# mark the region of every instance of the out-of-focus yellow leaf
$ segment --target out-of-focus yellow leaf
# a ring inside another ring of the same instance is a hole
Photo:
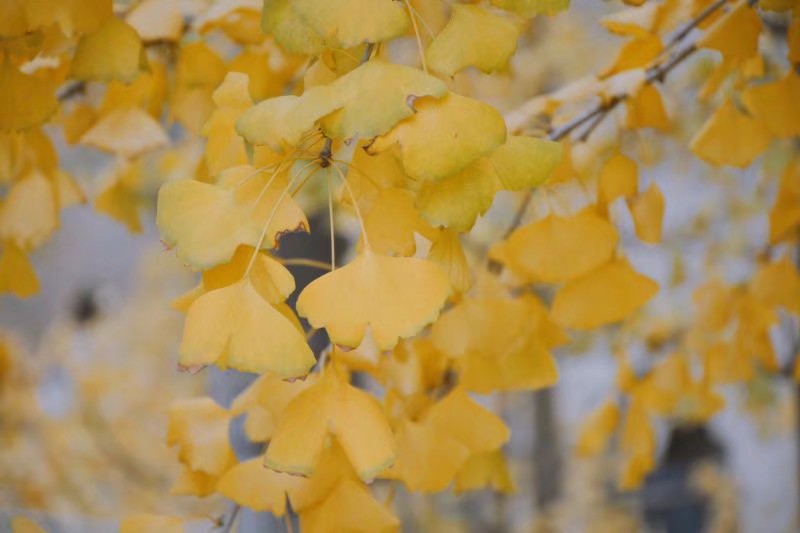
[[[101,191],[95,199],[94,204],[95,209],[100,213],[106,214],[113,219],[125,225],[132,234],[141,233],[142,228],[139,216],[139,205],[140,201],[139,194],[134,190],[128,187],[123,179],[114,179]]]
[[[750,288],[755,297],[767,305],[776,306],[781,306],[794,313],[800,315],[800,274],[795,266],[787,257],[780,260],[760,267],[751,281]]]
[[[506,458],[501,449],[491,452],[476,454],[470,457],[456,477],[455,484],[455,493],[459,494],[468,491],[490,488],[504,494],[511,494],[515,492],[515,488],[510,469]]]
[[[404,4],[391,0],[340,0],[334,3],[326,0],[293,0],[291,7],[299,17],[303,21],[320,36],[328,47],[347,49],[363,43],[378,43],[404,34],[409,26],[409,19]]]
[[[726,100],[709,119],[693,138],[690,147],[693,153],[708,163],[716,166],[729,165],[741,168],[745,168],[766,149],[771,139],[771,135],[765,124],[757,117],[752,117],[739,111],[731,100]]]
[[[596,215],[587,209],[567,217],[552,215],[516,230],[505,243],[498,245],[492,255],[505,261],[514,272],[525,279],[551,283],[571,280],[583,275],[611,259],[618,241],[618,235],[614,227],[606,220]]]
[[[12,185],[0,207],[0,240],[11,241],[22,250],[39,247],[58,227],[57,200],[52,184],[41,172],[33,171]]]
[[[184,528],[183,521],[180,517],[149,514],[139,514],[129,516],[121,521],[119,533],[147,533],[157,531],[160,533],[184,533]]]
[[[401,425],[397,435],[398,454],[394,469],[398,478],[402,480],[410,490],[417,492],[437,492],[445,489],[453,479],[469,456],[469,450],[460,442],[425,425],[406,420]]]
[[[444,229],[438,231],[430,249],[428,259],[438,264],[448,275],[454,292],[465,292],[472,286],[472,281],[466,257],[458,235],[454,230]]]
[[[621,153],[616,152],[603,163],[600,171],[598,187],[598,195],[600,200],[606,204],[610,204],[618,198],[628,198],[636,195],[638,191],[638,168],[635,162]]]
[[[660,131],[667,131],[670,127],[669,118],[664,107],[661,95],[657,87],[651,84],[645,84],[636,92],[631,96],[625,100],[626,112],[625,127],[630,129],[641,128],[653,128]]]
[[[465,390],[459,387],[452,391],[427,411],[421,421],[424,425],[452,438],[464,445],[473,454],[490,452],[499,449],[510,437],[510,430],[500,418],[471,399]]]
[[[538,14],[552,15],[562,11],[568,8],[570,4],[570,0],[492,0],[492,4],[502,9],[504,9],[526,18],[531,18]]]
[[[20,72],[15,66],[4,60],[0,66],[0,100],[3,104],[0,108],[0,130],[24,130],[44,123],[54,114],[58,107],[58,103],[55,93],[55,85],[51,80],[30,75]]]
[[[414,335],[427,324],[435,320],[450,293],[450,283],[445,273],[434,263],[416,258],[392,257],[365,250],[352,263],[325,275],[308,285],[299,296],[297,303],[298,314],[307,318],[314,327],[325,327],[332,341],[337,344],[356,348],[361,343],[368,325],[378,347],[383,350],[392,348],[400,338],[406,338]]]
[[[31,519],[23,516],[15,516],[11,521],[11,533],[47,533],[45,529],[44,529]]]
[[[39,292],[40,287],[38,279],[34,270],[27,256],[15,245],[11,242],[6,242],[0,255],[0,293],[10,293],[15,295],[20,298],[26,298]]]
[[[217,488],[218,492],[238,504],[258,512],[269,512],[276,516],[280,517],[285,514],[286,508],[287,493],[291,493],[293,489],[308,481],[298,477],[274,471],[264,466],[262,458],[258,457],[240,463],[228,470],[219,480]]]
[[[790,68],[785,77],[780,80],[746,89],[742,95],[744,103],[753,116],[762,121],[770,132],[777,137],[800,137],[800,106],[795,104],[800,100],[800,76]]]
[[[370,493],[368,487],[355,481],[347,480],[338,485],[328,497],[319,505],[300,513],[300,524],[302,530],[317,533],[335,533],[345,531],[349,531],[361,533],[383,533],[399,531],[400,522],[389,510],[386,506],[375,499]]]
[[[576,451],[580,456],[587,457],[597,456],[605,450],[611,437],[619,422],[620,415],[619,409],[614,402],[609,402],[604,404],[598,409],[591,413],[587,419],[583,424],[576,445]]]
[[[710,27],[698,42],[698,46],[719,50],[728,61],[744,61],[755,55],[758,50],[758,39],[761,32],[761,21],[754,9],[746,2],[740,2],[731,11],[720,18]]]
[[[145,111],[138,108],[126,108],[113,111],[99,119],[80,139],[80,143],[129,158],[160,147],[166,145],[169,140],[160,123]]]
[[[72,61],[70,74],[74,79],[88,81],[106,81],[117,80],[129,83],[137,77],[147,61],[140,37],[134,28],[115,17],[110,17],[96,31],[83,35],[78,44]]]
[[[651,244],[655,244],[661,242],[663,220],[665,204],[663,195],[655,182],[652,182],[648,188],[641,194],[628,200],[628,205],[634,222],[637,235],[641,241]]]
[[[301,18],[295,11],[290,0],[265,0],[262,15],[262,28],[265,34],[273,35],[277,43],[289,53],[298,54],[316,54],[324,50],[324,43],[320,35]]]
[[[155,41],[177,41],[183,33],[183,17],[178,0],[144,0],[135,6],[126,17],[125,21],[136,31],[142,40],[146,42]]]
[[[557,293],[552,306],[553,318],[562,325],[577,329],[590,329],[622,320],[641,307],[657,293],[659,287],[653,280],[634,271],[625,259],[610,262],[585,275],[570,282]]]
[[[215,476],[223,474],[235,461],[228,434],[229,430],[230,414],[210,398],[202,397],[191,399],[181,400],[170,407],[167,440],[168,444],[178,446],[178,459],[192,470]]]
[[[796,158],[789,162],[781,175],[776,201],[769,215],[770,229],[770,243],[774,244],[796,236],[800,227],[800,159]]]
[[[454,4],[452,10],[451,18],[447,25],[436,37],[425,52],[427,63],[431,69],[446,76],[450,76],[469,66],[475,66],[480,70],[487,73],[504,69],[510,57],[514,54],[519,33],[517,26],[510,19],[488,11],[476,5],[462,4]]]

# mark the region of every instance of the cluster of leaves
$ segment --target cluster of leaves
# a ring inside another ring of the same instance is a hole
[[[59,209],[83,198],[72,179],[58,166],[52,141],[42,128],[54,115],[66,140],[113,154],[109,181],[95,199],[96,208],[140,230],[137,202],[149,176],[165,182],[158,193],[157,224],[165,243],[200,277],[200,283],[174,303],[186,316],[179,352],[179,367],[196,372],[209,365],[261,374],[227,409],[204,397],[178,403],[171,409],[168,442],[177,447],[182,471],[172,491],[197,496],[222,494],[242,506],[285,516],[289,502],[307,531],[396,529],[400,522],[369,488],[374,479],[392,480],[415,492],[514,490],[503,447],[511,435],[503,420],[472,395],[541,389],[559,380],[552,350],[569,342],[569,332],[589,332],[630,318],[657,294],[659,284],[636,270],[625,255],[615,214],[627,209],[640,242],[657,245],[662,237],[665,198],[654,179],[642,188],[637,162],[616,145],[597,166],[586,165],[585,141],[618,105],[626,104],[620,132],[649,129],[664,135],[674,129],[656,84],[697,49],[716,50],[723,57],[700,92],[701,99],[720,103],[689,144],[695,155],[712,165],[746,168],[770,146],[800,135],[798,59],[800,52],[800,7],[773,0],[764,9],[791,12],[787,66],[760,56],[761,18],[750,2],[694,1],[637,2],[602,21],[611,32],[628,38],[609,69],[506,112],[456,91],[453,77],[471,67],[488,74],[506,68],[528,19],[566,9],[566,0],[502,0],[446,6],[437,0],[308,0],[222,1],[186,20],[175,2],[144,0],[119,19],[102,0],[74,0],[55,10],[40,1],[7,4],[0,29],[4,58],[0,99],[14,104],[1,112],[3,178],[11,186],[0,208],[0,287],[23,297],[36,291],[37,281],[25,255],[56,230]],[[791,262],[770,257],[746,287],[710,283],[697,293],[697,321],[681,335],[687,341],[642,372],[620,355],[619,394],[590,418],[577,445],[581,455],[599,455],[620,426],[621,487],[634,489],[656,464],[652,415],[704,421],[724,405],[713,385],[750,380],[759,370],[778,371],[768,336],[780,308],[799,313],[800,279]],[[294,308],[287,303],[296,282],[275,250],[286,233],[310,230],[303,197],[328,205],[332,244],[336,219],[355,218],[361,231],[356,254],[303,289]],[[525,192],[509,230],[470,264],[462,241],[502,191]],[[793,242],[800,224],[797,161],[787,164],[770,224],[774,247]],[[249,440],[264,444],[264,456],[238,462],[228,437],[231,420],[243,415]],[[180,531],[180,518],[137,515],[123,529]],[[391,44],[412,34],[418,46],[418,68],[396,59]],[[325,330],[331,343],[318,359],[306,341],[316,328]],[[184,148],[160,152],[170,141],[163,118],[181,132]],[[226,63],[207,41],[224,38],[233,58]],[[55,88],[69,78],[68,93],[60,102]],[[592,102],[588,112],[575,114],[574,105]],[[186,138],[205,141],[201,155]],[[93,106],[92,91],[103,86],[102,98]]]

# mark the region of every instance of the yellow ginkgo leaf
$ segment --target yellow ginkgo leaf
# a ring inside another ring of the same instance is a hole
[[[754,9],[746,2],[740,2],[729,12],[715,22],[706,32],[698,42],[698,46],[719,50],[727,61],[744,61],[755,55],[758,51],[758,41],[761,31],[761,23],[760,18]]]
[[[260,373],[271,372],[286,378],[303,376],[315,364],[315,359],[302,334],[286,316],[263,298],[250,280],[244,280],[233,285],[208,292],[196,300],[188,309],[180,351],[180,365],[190,368],[215,363],[242,371]]]
[[[658,284],[649,278],[636,272],[625,259],[621,259],[606,264],[577,279],[570,282],[557,293],[552,306],[553,318],[562,325],[576,329],[590,329],[622,320],[641,307],[658,292]]]
[[[774,244],[793,237],[800,232],[800,158],[795,158],[787,164],[781,175],[776,200],[769,216],[770,234],[770,243]]]
[[[118,179],[114,179],[101,191],[95,199],[94,206],[97,212],[105,214],[117,221],[125,225],[131,233],[140,233],[142,229],[138,211],[140,200],[139,196],[136,191],[126,186],[124,180]]]
[[[78,43],[71,65],[71,76],[77,80],[92,81],[106,81],[117,80],[128,83],[134,80],[147,62],[145,52],[140,38],[135,29],[116,17],[110,17],[96,31],[83,35]]]
[[[664,48],[660,38],[655,35],[649,34],[642,37],[636,37],[627,42],[620,50],[612,66],[602,73],[602,77],[609,77],[618,73],[647,67],[651,62],[657,58]]]
[[[210,291],[231,285],[241,280],[247,272],[253,286],[263,299],[272,304],[278,304],[286,300],[295,288],[294,279],[289,271],[277,261],[265,253],[259,253],[254,256],[254,247],[242,245],[237,248],[230,262],[213,267],[203,273],[203,290]]]
[[[489,393],[497,391],[528,390],[535,390],[554,385],[558,382],[559,374],[556,362],[552,354],[546,349],[531,329],[526,335],[527,340],[513,349],[496,355],[478,352],[468,352],[466,356],[459,364],[462,369],[461,383],[466,389],[479,393]]]
[[[601,454],[606,448],[619,422],[620,414],[616,403],[608,402],[592,413],[583,424],[576,445],[576,451],[580,456],[587,457],[592,457]]]
[[[274,471],[264,466],[262,458],[258,457],[240,463],[227,471],[220,479],[217,486],[218,492],[238,504],[258,512],[269,512],[276,516],[280,517],[285,514],[286,509],[287,493],[308,481],[299,477]]]
[[[185,466],[183,466],[176,478],[170,490],[171,494],[175,495],[204,497],[215,493],[219,476],[205,473],[205,472],[193,470]]]
[[[600,171],[598,186],[598,195],[599,199],[606,204],[610,204],[619,197],[626,198],[631,197],[636,195],[638,191],[638,169],[635,161],[618,152],[616,152],[605,161]]]
[[[388,255],[412,256],[416,250],[414,234],[423,224],[414,205],[414,196],[408,191],[395,188],[382,190],[371,209],[364,215],[364,224],[366,233],[369,237],[370,245],[375,252]]]
[[[348,265],[324,275],[307,286],[300,295],[297,302],[298,313],[307,318],[314,328],[325,327],[332,341],[343,346],[356,347],[361,343],[368,326],[379,349],[384,350],[392,348],[400,338],[410,338],[426,325],[434,321],[450,293],[450,285],[447,276],[436,264],[422,259],[384,256],[367,249]]]
[[[716,166],[729,165],[741,168],[745,168],[766,149],[771,139],[770,133],[762,120],[739,111],[729,98],[717,110],[692,139],[690,146],[693,153],[708,163]]]
[[[509,428],[499,417],[471,399],[463,388],[457,387],[428,410],[423,417],[422,424],[454,439],[462,444],[473,454],[495,451],[508,441],[510,434]]]
[[[181,400],[170,407],[167,440],[168,444],[178,446],[178,459],[193,471],[198,471],[213,476],[220,476],[236,461],[228,439],[230,413],[206,396],[198,398]]]
[[[449,229],[442,229],[437,232],[429,252],[428,259],[438,264],[448,275],[454,292],[465,292],[472,286],[472,280],[471,275],[464,250],[459,239],[458,233]]]
[[[436,37],[425,52],[427,63],[431,69],[446,76],[450,76],[469,66],[475,66],[486,74],[503,69],[515,51],[519,31],[516,25],[510,19],[488,11],[476,5],[462,4],[454,4],[452,10],[451,18],[447,25]]]
[[[656,3],[646,3],[641,6],[617,11],[609,15],[604,16],[600,21],[609,31],[615,34],[624,36],[643,37],[653,32],[660,21],[661,6]]]
[[[291,0],[265,0],[263,7],[261,26],[265,34],[274,36],[276,42],[288,52],[294,54],[316,54],[324,50],[324,44],[322,39],[316,31],[303,21],[293,8]]]
[[[310,375],[302,380],[286,381],[274,374],[263,374],[246,389],[236,397],[231,406],[231,413],[236,416],[246,413],[245,426],[245,431],[249,439],[254,442],[265,442],[271,438],[279,422],[282,418],[286,407],[293,398],[316,382],[315,375]]]
[[[42,173],[34,170],[30,173],[12,185],[0,207],[0,239],[12,242],[21,249],[28,249],[37,247],[54,232],[58,224],[57,207],[57,201],[52,184]]]
[[[653,244],[658,244],[661,240],[665,203],[663,195],[660,189],[656,183],[652,182],[648,188],[641,194],[628,200],[628,205],[634,222],[637,235],[642,242]]]
[[[55,91],[56,86],[54,82],[48,79],[30,75],[21,72],[13,65],[4,60],[0,66],[0,101],[4,102],[0,110],[0,131],[23,130],[44,123],[54,114],[58,107]]]
[[[553,15],[568,8],[571,0],[492,0],[492,4],[498,7],[512,12],[526,18],[531,18],[538,14]]]
[[[395,459],[395,439],[378,402],[367,393],[350,385],[337,368],[329,367],[318,382],[298,395],[290,402],[267,450],[264,464],[277,471],[308,476],[313,473],[328,436],[334,436],[361,479],[370,480],[391,465]]]
[[[300,512],[315,506],[327,498],[338,484],[347,481],[358,481],[359,479],[340,444],[335,439],[330,441],[323,448],[313,473],[305,482],[296,486],[289,494],[293,510]]]
[[[399,531],[400,522],[385,505],[376,500],[370,493],[368,487],[355,481],[347,480],[339,484],[327,498],[319,505],[300,513],[300,525],[302,530],[318,533],[335,533],[345,531],[363,533],[383,533]]]
[[[404,4],[390,0],[339,0],[335,2],[324,0],[293,0],[291,7],[301,19],[320,36],[328,47],[348,49],[363,43],[377,43],[405,34],[409,25],[409,19]]]
[[[469,450],[460,442],[429,427],[405,419],[401,425],[397,435],[397,458],[394,468],[397,477],[402,480],[412,492],[437,492],[445,489],[453,479],[469,456]]]
[[[432,224],[463,231],[469,230],[478,216],[484,214],[492,204],[495,193],[501,190],[518,191],[538,186],[546,182],[560,161],[562,150],[560,143],[524,136],[513,136],[489,154],[474,162],[458,173],[437,181],[423,183],[417,194],[417,204],[423,217]]]
[[[285,151],[299,144],[301,140],[314,126],[319,119],[343,105],[341,94],[330,86],[316,86],[305,91],[302,96],[286,95],[265,100],[242,114],[236,122],[236,130],[249,143],[257,145],[266,145],[275,151]]]
[[[422,98],[415,102],[416,114],[400,123],[386,135],[377,138],[368,149],[372,153],[378,153],[399,143],[404,167],[409,176],[418,180],[438,180],[454,174],[505,142],[506,130],[502,116],[491,106],[482,102],[451,93],[441,100]]]
[[[768,305],[775,306],[781,306],[794,313],[800,315],[800,274],[795,266],[789,259],[785,258],[760,267],[752,279],[750,289],[757,299]]]
[[[770,83],[756,86],[743,91],[742,95],[744,103],[753,115],[762,121],[775,137],[795,137],[800,136],[800,108],[794,103],[800,101],[800,76],[790,68],[785,77],[780,80]]]
[[[16,245],[11,242],[6,242],[0,255],[0,294],[8,292],[15,295],[20,298],[25,298],[38,293],[40,287],[38,279],[34,270],[28,258]]]
[[[169,140],[160,123],[145,111],[138,108],[126,108],[115,110],[99,119],[80,139],[80,143],[129,158],[165,145]]]
[[[631,96],[625,100],[626,110],[625,127],[630,129],[641,128],[652,128],[662,131],[668,130],[670,126],[669,118],[666,112],[661,95],[657,87],[651,84],[645,84]],[[655,6],[658,4],[647,4]]]
[[[459,494],[468,491],[490,488],[504,494],[512,494],[515,490],[514,484],[506,457],[500,449],[491,452],[476,454],[471,456],[458,474],[455,481],[455,493]]]
[[[248,163],[248,159],[244,141],[237,133],[235,127],[236,121],[243,111],[252,105],[248,87],[249,80],[246,75],[236,72],[229,72],[222,84],[215,91],[212,96],[214,102],[217,107],[203,127],[202,134],[208,139],[205,150],[205,156],[209,172],[212,176],[216,176],[219,172],[227,168]]]
[[[513,271],[527,279],[551,283],[570,280],[583,275],[607,261],[612,257],[618,241],[618,235],[614,227],[606,220],[586,209],[568,217],[549,215],[543,219],[518,229],[507,240],[498,247]]]
[[[370,138],[385,133],[402,120],[414,114],[413,104],[416,99],[426,96],[441,98],[447,93],[447,86],[440,80],[412,68],[375,59],[361,65],[337,80],[332,87],[342,98],[342,108],[334,112],[321,120],[321,126],[328,136],[334,138],[350,138],[356,136],[363,138]]]
[[[158,197],[157,224],[165,243],[176,248],[178,257],[196,269],[205,269],[230,260],[239,244],[257,245],[264,226],[272,214],[262,246],[266,248],[275,246],[280,235],[285,232],[302,230],[308,227],[305,217],[291,198],[281,197],[281,189],[286,187],[285,181],[275,180],[267,191],[265,182],[252,177],[244,189],[235,187],[242,177],[253,173],[249,166],[231,168],[224,178],[225,184],[229,181],[232,188],[225,188],[189,179],[175,180],[161,187]]]
[[[185,533],[183,521],[180,517],[149,514],[138,514],[126,517],[120,524],[119,533],[146,533],[156,531],[166,533]]]

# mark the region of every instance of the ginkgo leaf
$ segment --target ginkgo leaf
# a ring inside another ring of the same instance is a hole
[[[348,265],[324,275],[311,283],[301,293],[297,302],[298,313],[307,318],[314,327],[325,327],[333,343],[356,348],[361,342],[368,326],[378,347],[383,350],[391,349],[401,338],[411,337],[426,325],[435,320],[450,293],[450,285],[446,274],[434,263],[416,258],[392,257],[378,254],[367,249]]]
[[[453,479],[469,456],[469,450],[460,442],[429,427],[404,419],[397,434],[397,458],[394,469],[398,478],[402,480],[412,492],[437,492],[445,489]]]
[[[619,73],[647,67],[653,61],[657,58],[664,48],[663,44],[658,36],[649,34],[642,37],[636,37],[627,42],[620,50],[611,67],[602,73],[602,77],[606,78]]]
[[[171,488],[170,493],[174,495],[188,495],[202,497],[209,496],[215,492],[219,476],[210,474],[200,471],[192,470],[184,465],[174,482]]]
[[[310,375],[302,380],[286,381],[274,374],[264,374],[257,379],[244,391],[238,395],[231,405],[231,413],[236,416],[246,413],[245,426],[245,431],[249,439],[254,442],[264,442],[270,439],[283,416],[287,405],[293,398],[316,382],[315,375]]]
[[[137,514],[125,518],[120,525],[119,533],[146,533],[154,531],[166,533],[185,533],[183,521],[180,517],[149,514]]]
[[[8,292],[15,295],[20,298],[26,298],[39,292],[40,287],[38,279],[31,263],[26,255],[17,246],[10,242],[6,242],[0,255],[0,294]]]
[[[370,395],[350,385],[335,368],[328,368],[318,382],[298,395],[290,402],[269,446],[264,460],[266,465],[277,471],[308,476],[313,473],[328,435],[334,436],[343,449],[354,468],[362,480],[370,480],[391,465],[395,458],[395,441],[391,430],[378,402]]]
[[[300,525],[302,530],[323,533],[333,533],[347,531],[362,533],[381,533],[399,531],[400,521],[390,512],[388,508],[373,497],[366,486],[350,480],[346,480],[336,486],[333,492],[319,505],[300,513]]]
[[[610,32],[624,36],[642,37],[652,33],[660,19],[661,7],[658,3],[646,3],[641,6],[617,11],[609,15],[604,16],[600,21]]]
[[[333,438],[324,446],[312,475],[304,480],[306,481],[296,486],[289,494],[293,510],[300,512],[316,506],[328,497],[336,486],[345,481],[358,481],[359,479],[340,444]]]
[[[625,100],[626,112],[625,127],[630,129],[639,128],[653,128],[660,131],[667,131],[670,127],[669,117],[666,112],[661,95],[657,87],[651,84],[645,84],[631,96]]]
[[[536,222],[520,228],[510,235],[506,242],[498,246],[501,256],[507,260],[512,270],[528,279],[545,282],[557,282],[571,280],[583,275],[607,261],[612,257],[618,241],[618,234],[609,222],[586,209],[568,217],[550,215]]]
[[[450,76],[469,66],[475,66],[486,74],[503,69],[515,51],[519,32],[518,28],[510,19],[488,11],[478,6],[465,4],[455,4],[452,8],[451,18],[447,25],[436,37],[425,52],[427,63],[431,69],[446,76]]]
[[[190,307],[187,314],[180,350],[180,365],[191,368],[216,363],[242,371],[260,373],[271,372],[286,378],[303,376],[315,364],[315,359],[302,334],[281,312],[264,299],[248,279],[232,285],[211,291],[198,298]]]
[[[275,181],[265,194],[260,194],[266,187],[265,182],[251,179],[248,185],[253,191],[243,190],[234,186],[242,177],[253,173],[248,166],[229,169],[226,180],[232,182],[232,188],[224,188],[190,179],[176,180],[162,186],[158,196],[157,225],[165,242],[170,246],[175,246],[178,257],[196,269],[206,269],[229,260],[240,243],[256,246],[269,216],[274,213],[265,234],[263,247],[274,247],[282,233],[303,230],[308,227],[305,217],[293,201],[285,197],[277,204],[281,196],[280,188],[285,182]],[[258,205],[252,205],[258,199]]]
[[[24,130],[44,123],[56,112],[58,105],[55,93],[55,83],[47,79],[26,74],[19,71],[15,66],[4,60],[0,66],[0,101],[4,102],[0,110],[0,130]]]
[[[611,203],[619,197],[626,198],[631,197],[636,195],[638,191],[638,170],[636,162],[617,151],[604,162],[600,172],[598,187],[598,195],[600,200],[607,204]]]
[[[128,187],[122,179],[114,179],[99,193],[94,202],[94,206],[97,212],[105,214],[117,221],[125,225],[131,233],[140,233],[142,229],[138,211],[138,205],[140,200],[137,192]]]
[[[438,180],[456,173],[506,141],[506,129],[502,116],[491,106],[482,102],[451,93],[440,100],[421,98],[415,102],[416,114],[400,123],[387,134],[377,138],[368,149],[373,154],[390,148],[397,142],[400,146],[403,165],[408,175],[417,180]]]
[[[375,59],[361,65],[337,80],[332,86],[342,97],[343,107],[320,120],[322,128],[330,138],[350,138],[356,136],[363,138],[369,138],[385,133],[402,120],[414,114],[413,104],[416,99],[426,96],[441,98],[447,93],[447,87],[441,80],[423,73],[416,69]]]
[[[764,123],[771,133],[777,137],[795,137],[800,136],[800,110],[795,102],[800,101],[800,76],[790,68],[785,77],[780,80],[746,89],[742,94],[743,101],[749,110]]]
[[[210,174],[215,176],[221,171],[227,168],[248,163],[248,158],[244,141],[237,133],[235,127],[236,121],[243,111],[252,105],[248,87],[249,80],[246,75],[236,72],[229,72],[222,84],[215,91],[212,96],[214,102],[217,107],[204,126],[201,133],[207,138],[205,156]]]
[[[526,18],[531,18],[538,14],[553,15],[568,8],[571,0],[492,0],[491,3],[498,7],[512,12]]]
[[[745,168],[766,149],[771,139],[769,131],[763,122],[756,117],[752,117],[739,111],[732,101],[728,99],[715,112],[693,138],[690,145],[692,152],[705,161],[716,166],[729,165],[741,168]]]
[[[489,452],[499,449],[510,438],[510,431],[502,420],[470,398],[464,389],[457,387],[427,411],[423,417],[422,424],[456,440],[465,446],[473,454]]]
[[[192,399],[181,400],[170,407],[167,440],[168,445],[178,445],[178,459],[192,470],[215,476],[221,475],[236,461],[228,439],[230,413],[206,396]]]
[[[296,487],[308,481],[298,477],[274,471],[264,466],[262,458],[258,457],[240,463],[227,471],[220,479],[217,486],[218,492],[238,504],[258,512],[269,512],[279,517],[285,515],[287,495]]]
[[[365,42],[376,43],[402,35],[408,30],[409,19],[403,4],[392,0],[339,0],[335,2],[324,0],[293,0],[291,7],[303,21],[321,37],[328,47],[345,49],[354,47]]]
[[[52,185],[42,173],[34,170],[12,185],[0,207],[0,239],[13,242],[17,246],[22,249],[36,248],[55,231],[58,224],[57,203]]]
[[[413,255],[416,250],[414,234],[422,224],[417,210],[414,205],[414,196],[408,191],[395,188],[382,190],[371,209],[365,214],[364,219],[365,232],[369,236],[370,246],[378,253],[389,255],[397,255],[408,256]]]
[[[595,456],[601,454],[606,448],[611,437],[619,422],[620,415],[619,410],[616,404],[612,402],[608,402],[592,413],[583,424],[576,445],[576,451],[580,456],[587,457]]]
[[[534,390],[554,385],[558,382],[559,374],[557,365],[553,356],[534,335],[532,331],[527,333],[527,341],[514,349],[498,355],[469,351],[459,365],[462,370],[461,383],[465,388],[478,393],[489,393],[497,391]]]
[[[800,315],[800,274],[797,269],[787,257],[777,261],[760,267],[752,279],[750,289],[757,298],[768,305],[781,306],[794,313]]]
[[[719,50],[728,61],[743,61],[755,55],[758,50],[758,39],[761,32],[761,21],[754,9],[746,1],[736,5],[733,9],[715,22],[698,41],[698,46]]]
[[[629,208],[634,222],[637,235],[644,243],[655,244],[661,241],[665,203],[663,195],[657,184],[653,181],[648,188],[641,194],[628,200]]]
[[[657,293],[659,285],[649,278],[636,272],[625,259],[610,262],[567,284],[557,293],[552,306],[552,315],[557,322],[565,326],[577,329],[590,329],[622,320],[641,307]]]
[[[287,95],[265,100],[242,114],[236,122],[236,131],[251,144],[268,146],[275,151],[285,151],[299,144],[304,135],[311,131],[318,120],[343,105],[342,97],[332,86],[316,86],[304,92],[302,96]]]
[[[116,17],[110,17],[95,31],[82,36],[75,51],[71,66],[71,76],[77,80],[94,81],[106,81],[117,80],[129,83],[135,79],[146,62],[146,55],[140,38],[135,29]]]
[[[243,279],[247,272],[250,282],[263,299],[272,304],[278,304],[286,300],[295,288],[294,278],[286,268],[266,253],[260,252],[254,255],[254,247],[242,245],[237,248],[230,262],[216,266],[204,272],[202,279],[204,291],[211,291],[231,285]]]
[[[462,231],[469,231],[478,216],[484,214],[492,204],[496,192],[503,190],[515,191],[533,188],[546,182],[559,162],[562,152],[561,145],[552,141],[521,136],[513,136],[491,153],[476,161],[458,173],[434,182],[424,182],[417,194],[417,204],[423,217],[432,224]]]
[[[787,164],[781,175],[776,200],[769,217],[770,233],[770,243],[774,244],[785,239],[789,239],[800,230],[800,159],[796,158]]]
[[[512,494],[515,490],[514,484],[506,457],[500,449],[491,452],[476,454],[471,456],[458,474],[455,481],[455,493],[460,494],[467,491],[489,488],[504,494]]]
[[[169,140],[160,123],[145,111],[138,108],[125,108],[115,110],[100,118],[80,139],[81,144],[88,145],[129,158],[165,145]]]
[[[429,251],[428,259],[438,264],[447,273],[454,292],[465,292],[472,286],[472,280],[471,275],[464,250],[460,242],[458,233],[452,230],[446,229],[438,231]]]
[[[265,34],[273,35],[277,43],[289,53],[300,54],[316,54],[324,49],[324,42],[314,29],[304,22],[294,9],[291,0],[265,0],[262,15],[262,28]]]

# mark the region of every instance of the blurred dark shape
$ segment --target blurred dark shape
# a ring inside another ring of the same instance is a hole
[[[650,530],[657,532],[672,533],[696,533],[704,531],[709,522],[710,510],[708,498],[690,483],[690,478],[693,468],[703,462],[709,462],[719,464],[724,460],[724,450],[708,430],[705,425],[677,426],[671,432],[668,446],[661,464],[646,480],[642,494],[646,521]]]
[[[84,289],[76,295],[71,308],[71,316],[75,322],[79,327],[86,326],[99,316],[99,307],[96,296],[95,291],[91,289]]]

